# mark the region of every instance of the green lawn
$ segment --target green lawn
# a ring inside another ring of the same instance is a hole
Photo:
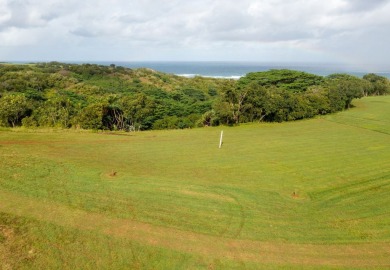
[[[27,130],[20,129],[0,131],[0,269],[245,269],[300,268],[329,269],[371,267],[381,269],[390,266],[390,96],[365,98],[354,102],[355,108],[341,113],[310,120],[277,124],[251,124],[234,127],[205,128],[201,129],[128,133],[94,133],[90,132]],[[224,143],[222,149],[218,149],[219,133],[224,129]]]

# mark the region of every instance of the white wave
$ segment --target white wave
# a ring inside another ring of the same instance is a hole
[[[245,75],[233,75],[231,76],[204,76],[207,77],[213,78],[224,79],[232,79],[237,80],[244,76]]]
[[[209,75],[191,74],[175,74],[175,75],[188,78],[193,78],[198,76],[201,77],[209,78],[224,79],[230,79],[237,80],[244,76],[245,75],[240,75],[222,76],[215,76]]]
[[[197,76],[201,76],[197,74],[174,74],[181,77],[192,78],[196,77]]]

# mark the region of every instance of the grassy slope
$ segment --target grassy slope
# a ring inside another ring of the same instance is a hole
[[[0,266],[6,269],[10,267],[35,268],[97,268],[187,269],[266,268],[283,266],[287,268],[303,266],[323,268],[339,267],[390,266],[390,167],[390,97],[372,97],[357,101],[355,109],[322,118],[291,123],[250,125],[224,129],[225,135],[223,148],[218,150],[219,128],[169,131],[159,131],[114,135],[81,132],[5,132],[0,132],[0,213]]]

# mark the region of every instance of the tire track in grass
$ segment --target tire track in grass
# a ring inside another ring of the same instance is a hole
[[[245,224],[245,214],[243,205],[241,203],[236,196],[233,195],[222,188],[217,188],[216,193],[221,195],[222,196],[226,196],[232,199],[235,203],[235,204],[238,208],[239,213],[238,218],[238,226],[235,228],[231,228],[233,224],[233,220],[238,217],[236,217],[232,208],[230,208],[231,210],[231,215],[230,217],[228,226],[226,228],[220,235],[222,237],[228,234],[229,233],[231,234],[233,239],[237,239],[239,235],[240,235]],[[241,252],[235,244],[229,246],[229,251],[236,255],[234,259],[240,263],[242,269],[246,269],[246,265],[245,262],[241,256],[240,257]]]
[[[325,120],[332,123],[346,126],[353,127],[359,129],[366,130],[383,134],[388,135],[390,135],[390,133],[388,131],[378,130],[380,129],[369,128],[357,125],[351,124],[344,122],[338,121],[334,119],[324,118],[324,120]],[[384,126],[387,126],[385,123]],[[343,117],[346,118],[348,117]]]
[[[245,223],[245,215],[242,204],[239,201],[236,197],[221,188],[219,189],[222,191],[215,191],[218,195],[223,196],[230,198],[232,202],[234,202],[233,208],[231,205],[229,205],[230,215],[229,219],[226,226],[219,234],[220,237],[229,237],[235,239],[239,236]],[[239,214],[237,215],[234,213],[238,210],[235,209],[238,209]],[[234,226],[234,223],[238,224],[238,226]],[[237,220],[238,218],[238,221],[234,221]]]
[[[131,220],[108,217],[102,214],[90,213],[85,211],[72,209],[48,200],[41,200],[25,197],[8,192],[0,191],[0,211],[19,216],[29,217],[62,226],[94,231],[111,236],[127,238],[138,242],[142,244],[166,248],[182,252],[199,255],[210,258],[226,259],[233,260],[237,259],[243,263],[249,261],[265,264],[288,265],[309,265],[340,267],[390,267],[390,242],[350,244],[346,245],[336,244],[301,244],[277,242],[265,242],[235,239],[212,236],[165,227],[156,226]]]

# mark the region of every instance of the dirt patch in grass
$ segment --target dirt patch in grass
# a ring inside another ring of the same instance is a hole
[[[295,190],[291,195],[291,197],[295,199],[299,199],[300,197],[298,193],[299,192],[295,192]]]
[[[222,201],[235,202],[234,198],[230,197],[226,195],[219,194],[213,193],[208,193],[200,192],[189,190],[181,190],[180,193],[191,196],[196,197],[202,198],[211,199]]]
[[[10,251],[8,250],[4,244],[0,243],[0,269],[3,270],[12,270],[13,268],[12,263],[9,258],[11,257]]]
[[[112,178],[116,177],[117,176],[117,172],[115,171],[113,171],[109,173],[108,176]]]
[[[100,174],[101,179],[112,180],[113,180],[120,177],[120,176],[119,172],[112,170],[113,171],[105,172],[104,172]]]
[[[54,141],[46,141],[26,140],[18,140],[6,141],[2,140],[1,142],[0,140],[0,146],[7,145],[83,145],[86,143],[83,141],[66,141],[62,140]],[[117,143],[126,143],[130,141],[127,139],[117,139],[115,140],[90,140],[89,139],[88,144],[96,144]]]
[[[340,245],[334,244],[301,244],[278,242],[266,242],[210,236],[192,232],[157,226],[127,219],[111,218],[102,214],[90,213],[85,211],[72,209],[56,203],[38,200],[0,191],[0,211],[11,213],[15,215],[31,217],[59,225],[86,230],[92,230],[119,238],[128,238],[144,244],[171,249],[212,258],[226,258],[234,260],[283,265],[308,265],[342,267],[388,267],[390,263],[390,243],[360,243]]]
[[[0,225],[0,243],[7,241],[13,240],[11,239],[14,238],[14,230],[8,226],[2,225]]]
[[[34,256],[34,250],[29,248],[29,244],[26,240],[23,234],[19,229],[15,229],[14,226],[18,227],[21,224],[15,224],[13,220],[6,220],[5,224],[3,221],[4,214],[0,212],[0,270],[6,270],[19,269],[19,267],[23,261],[28,260],[32,260]]]
[[[98,134],[102,135],[106,135],[121,136],[134,136],[134,135],[130,133],[116,132],[101,132],[103,133],[98,133]]]

